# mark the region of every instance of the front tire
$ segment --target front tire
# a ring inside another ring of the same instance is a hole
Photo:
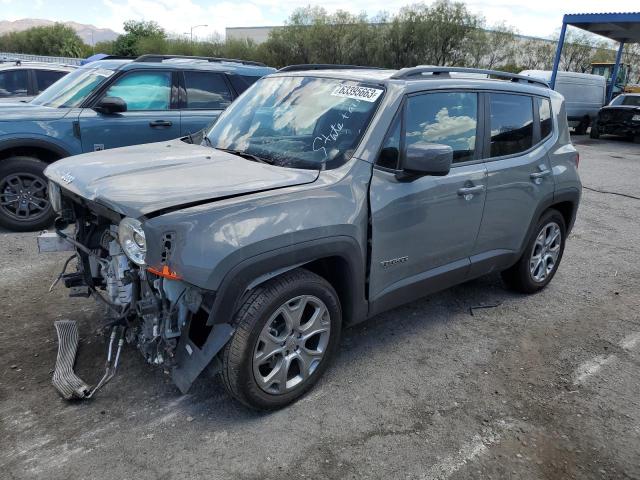
[[[503,279],[509,288],[522,293],[534,293],[544,288],[552,279],[557,271],[563,255],[566,239],[566,227],[564,218],[557,210],[549,209],[542,215],[530,237],[524,252],[517,263],[502,273]]]
[[[271,410],[283,407],[293,402],[313,387],[328,366],[338,347],[341,330],[342,314],[338,297],[332,286],[322,277],[303,269],[296,269],[271,280],[253,290],[235,316],[236,332],[223,350],[221,375],[226,388],[233,397],[249,407],[261,410]]]
[[[47,164],[33,157],[21,156],[16,156],[0,161],[0,226],[13,231],[36,231],[45,228],[51,224],[54,218],[54,212],[49,202],[47,189],[49,184],[43,172]]]

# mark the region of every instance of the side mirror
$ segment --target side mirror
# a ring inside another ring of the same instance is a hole
[[[407,147],[403,165],[403,172],[405,177],[412,177],[428,175],[435,176],[443,176],[449,173],[453,159],[453,149],[447,145],[422,142],[417,142]]]
[[[94,108],[94,110],[100,113],[109,114],[121,113],[127,111],[127,104],[122,98],[118,97],[111,97],[107,96],[102,98]]]

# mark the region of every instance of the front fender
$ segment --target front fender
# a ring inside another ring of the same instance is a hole
[[[73,137],[75,141],[70,143],[55,137],[44,134],[30,133],[17,135],[7,134],[0,136],[0,152],[14,148],[37,148],[47,150],[52,152],[61,158],[63,158],[81,153],[80,141]],[[72,136],[74,132],[70,132]]]
[[[245,259],[230,270],[220,285],[206,323],[211,329],[205,342],[200,346],[193,342],[190,334],[191,322],[187,325],[181,335],[176,352],[176,366],[172,371],[172,379],[182,393],[186,393],[195,380],[231,338],[235,332],[233,317],[240,306],[245,292],[274,277],[294,268],[303,267],[316,260],[335,257],[342,259],[347,270],[340,272],[346,282],[342,297],[343,312],[345,316],[356,321],[365,318],[367,310],[364,287],[365,283],[365,268],[361,258],[358,242],[353,237],[345,236],[321,238],[270,251]]]

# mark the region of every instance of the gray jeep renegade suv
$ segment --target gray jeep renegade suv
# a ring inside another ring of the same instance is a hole
[[[581,196],[577,153],[570,141],[563,98],[536,79],[503,73],[453,68],[414,67],[398,71],[322,66],[292,66],[261,79],[228,108],[200,141],[179,140],[87,154],[61,160],[47,167],[52,203],[59,214],[56,233],[73,245],[76,270],[60,277],[74,296],[93,296],[105,306],[114,344],[135,343],[150,363],[167,365],[178,388],[184,393],[206,366],[218,370],[230,394],[247,405],[265,410],[286,406],[312,387],[336,353],[342,328],[414,299],[493,271],[502,271],[507,286],[532,294],[546,286],[557,271]],[[77,344],[77,326],[69,321],[56,324],[61,344],[54,384],[67,397],[88,397],[96,390],[78,379],[70,369]],[[112,378],[116,365],[110,364],[104,378]]]

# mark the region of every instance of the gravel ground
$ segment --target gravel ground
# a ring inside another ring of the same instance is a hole
[[[0,233],[0,413],[0,478],[41,478],[158,479],[162,478],[253,479],[395,478],[420,479],[516,478],[640,479],[640,219],[639,200],[585,190],[577,221],[558,274],[546,290],[531,297],[506,292],[497,275],[479,279],[384,314],[345,332],[338,360],[310,394],[287,409],[269,414],[252,413],[230,399],[218,378],[201,378],[187,396],[181,396],[161,370],[147,366],[136,350],[126,349],[118,376],[92,401],[72,404],[61,399],[49,383],[57,349],[53,320],[70,317],[79,321],[82,339],[77,372],[89,381],[102,374],[105,344],[92,330],[100,314],[92,301],[67,299],[63,287],[48,295],[47,290],[64,257],[35,254],[35,234]],[[638,196],[640,174],[640,146],[621,141],[574,138],[581,153],[580,172],[585,186]],[[469,306],[496,302],[502,305],[469,314]]]

